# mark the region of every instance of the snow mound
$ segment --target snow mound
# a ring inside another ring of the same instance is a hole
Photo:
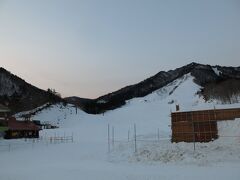
[[[70,104],[67,104],[65,107],[64,105],[60,103],[60,104],[51,105],[50,107],[37,114],[32,118],[35,120],[39,120],[42,122],[47,122],[57,126],[61,128],[66,127],[73,127],[77,124],[78,126],[78,122],[86,113],[81,110],[82,109],[77,108]]]

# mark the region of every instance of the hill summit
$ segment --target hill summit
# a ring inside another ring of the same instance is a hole
[[[174,70],[165,71],[161,71],[155,75],[136,84],[128,86],[116,91],[100,97],[96,99],[92,100],[88,100],[84,99],[84,101],[75,97],[65,99],[68,101],[75,104],[80,105],[83,110],[89,113],[97,114],[108,110],[112,110],[124,105],[126,101],[137,97],[143,97],[167,85],[177,79],[182,77],[187,74],[191,74],[194,78],[194,82],[203,88],[197,93],[203,96],[206,101],[208,101],[212,99],[216,99],[222,101],[222,103],[233,103],[234,99],[233,97],[240,93],[240,67],[231,67],[215,66],[199,64],[194,62],[185,66],[178,68]],[[238,99],[234,100],[238,102]]]

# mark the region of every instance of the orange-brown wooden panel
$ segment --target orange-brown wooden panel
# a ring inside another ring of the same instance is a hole
[[[208,142],[212,140],[217,138],[217,125],[216,121],[210,121],[200,122],[202,121],[191,123],[193,122],[186,121],[184,122],[174,122],[172,125],[172,141],[175,142],[183,142],[181,141],[188,142]]]
[[[172,122],[185,121],[197,121],[216,120],[232,120],[236,118],[240,118],[240,108],[236,108],[238,109],[222,109],[214,110],[216,109],[210,110],[197,111],[187,112],[180,112],[172,113]]]

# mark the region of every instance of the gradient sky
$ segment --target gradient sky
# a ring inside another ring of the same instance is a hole
[[[94,98],[147,78],[162,70],[170,70],[187,64],[193,61],[206,64],[232,66],[240,66],[240,0],[234,0],[170,0],[166,1],[156,0],[84,0],[0,0],[0,65],[34,85],[43,89],[54,88],[64,96],[76,95],[81,97]]]

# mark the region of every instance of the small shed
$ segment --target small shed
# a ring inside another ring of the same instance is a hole
[[[217,121],[229,120],[233,120],[236,118],[240,118],[240,108],[234,108],[230,109],[215,109],[207,110],[193,111],[179,112],[175,112],[171,114],[172,132],[172,142],[208,142],[218,138],[218,134]]]

